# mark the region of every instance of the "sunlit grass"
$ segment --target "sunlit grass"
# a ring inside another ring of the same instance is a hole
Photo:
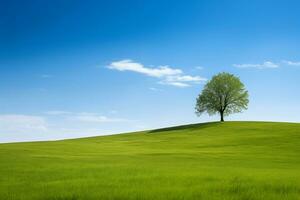
[[[282,123],[227,122],[192,125],[145,132],[64,141],[6,144],[0,144],[0,199],[55,199],[59,200],[66,199],[74,200],[81,199],[153,199],[157,200],[176,199],[229,199],[260,200],[275,199],[300,199],[300,124]]]

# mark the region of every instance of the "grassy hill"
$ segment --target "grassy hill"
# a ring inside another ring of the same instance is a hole
[[[202,199],[206,200],[215,199],[271,200],[276,199],[300,199],[300,124],[284,123],[240,122],[226,122],[224,123],[211,123],[190,125],[143,132],[62,141],[4,144],[0,144],[0,196],[1,200],[10,199],[56,199],[60,200],[67,199],[73,200],[82,199],[151,199],[155,200],[180,199]]]

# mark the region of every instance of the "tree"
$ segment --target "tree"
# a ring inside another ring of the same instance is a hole
[[[213,114],[219,113],[220,115],[221,121],[224,121],[224,116],[234,113],[238,113],[247,108],[249,100],[248,99],[248,92],[245,88],[243,83],[241,82],[239,78],[230,73],[222,72],[212,77],[211,81],[208,81],[204,88],[197,98],[196,107],[195,107],[197,116],[202,114],[202,113],[206,112],[210,115],[215,115]]]

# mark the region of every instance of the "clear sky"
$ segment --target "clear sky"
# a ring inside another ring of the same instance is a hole
[[[197,117],[194,112],[195,100],[206,81],[216,73],[226,71],[239,76],[246,86],[250,95],[249,109],[241,114],[236,114],[224,120],[288,121],[300,123],[300,91],[300,1],[279,0],[236,0],[161,1],[152,0],[129,1],[118,0],[102,1],[50,0],[0,1],[0,142],[58,139],[115,133],[190,123],[218,120],[218,116],[213,117],[205,116]]]

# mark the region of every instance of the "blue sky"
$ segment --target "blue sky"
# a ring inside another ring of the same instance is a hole
[[[0,1],[0,142],[48,140],[107,134],[190,123],[218,120],[218,116],[211,117],[204,115],[198,118],[194,113],[195,100],[207,80],[217,73],[225,71],[237,75],[245,83],[250,95],[249,109],[242,113],[229,116],[227,120],[251,120],[300,122],[299,90],[300,80],[300,2],[284,0],[220,1],[211,0],[203,1],[82,1],[32,1]]]

